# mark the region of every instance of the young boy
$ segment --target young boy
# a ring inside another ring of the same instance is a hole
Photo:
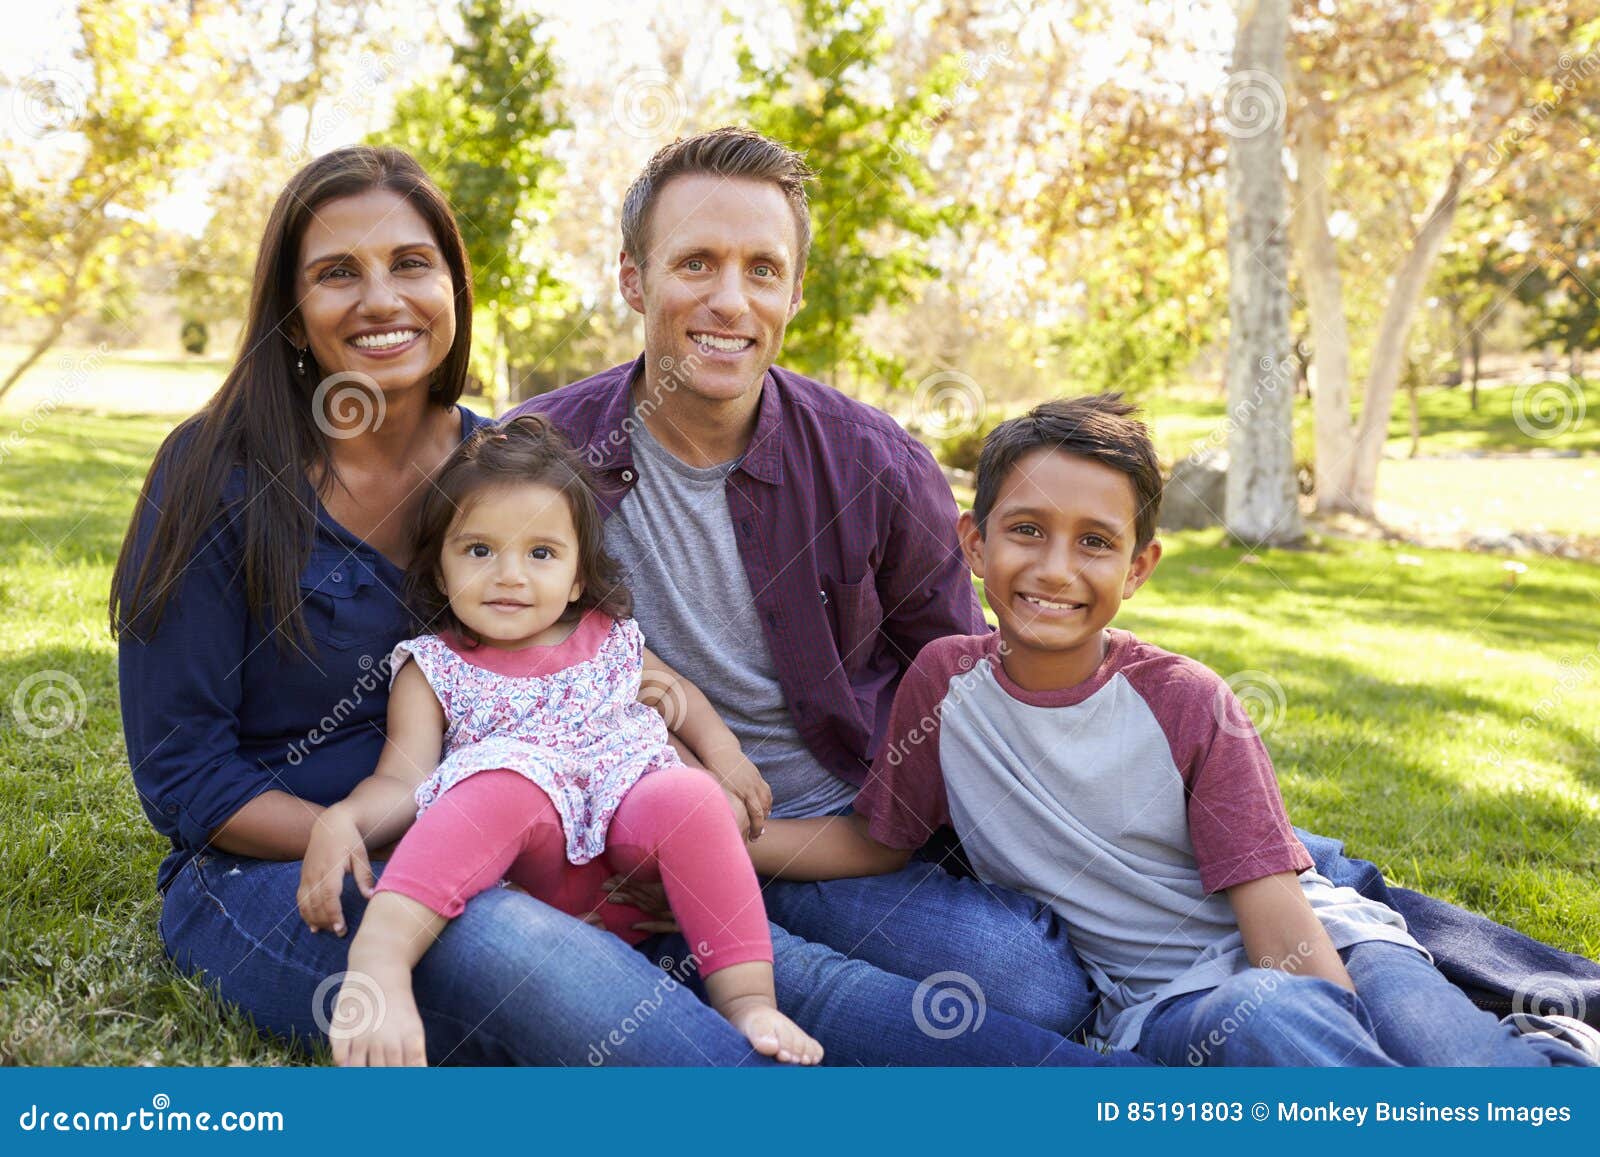
[[[995,429],[981,454],[974,510],[960,516],[962,547],[1000,624],[998,634],[945,637],[922,649],[898,690],[884,747],[851,816],[775,824],[751,848],[759,872],[802,880],[894,871],[942,824],[952,825],[980,879],[1027,893],[1055,908],[1099,990],[1096,1036],[1165,1064],[1494,1065],[1590,1064],[1582,1052],[1548,1035],[1524,1035],[1476,1007],[1436,971],[1397,913],[1318,876],[1286,817],[1268,752],[1229,686],[1208,668],[1110,627],[1121,603],[1150,579],[1162,552],[1154,533],[1163,484],[1148,432],[1116,394],[1048,403]]]

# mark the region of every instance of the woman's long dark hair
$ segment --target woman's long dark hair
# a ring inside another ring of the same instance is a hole
[[[562,492],[568,503],[577,535],[577,576],[582,588],[581,596],[564,611],[558,621],[575,621],[592,607],[616,619],[632,615],[632,595],[619,578],[620,566],[605,550],[603,522],[594,494],[596,483],[570,442],[543,416],[529,413],[496,426],[482,426],[459,445],[437,472],[423,499],[417,518],[413,557],[406,576],[406,604],[427,632],[451,630],[476,646],[481,640],[457,618],[438,582],[441,557],[450,528],[475,495],[483,489],[517,483],[540,484]]]
[[[205,531],[223,517],[237,520],[243,540],[242,580],[249,609],[263,629],[273,628],[281,646],[310,644],[299,604],[299,577],[310,555],[316,512],[306,503],[310,477],[319,478],[324,495],[336,482],[325,436],[314,418],[312,396],[322,375],[312,365],[298,375],[288,326],[297,313],[296,274],[304,232],[319,207],[332,200],[380,189],[400,195],[425,219],[452,275],[456,339],[429,387],[430,401],[447,409],[459,400],[467,379],[471,331],[471,277],[464,242],[445,198],[410,154],[397,149],[354,146],[331,151],[302,168],[279,195],[266,226],[257,257],[248,316],[237,361],[210,403],[171,432],[159,449],[143,487],[114,571],[110,599],[111,630],[119,637],[131,630],[143,637],[156,629],[185,568],[191,563]],[[244,500],[224,510],[222,492],[232,470],[244,469]],[[161,479],[159,507],[152,499],[152,483]],[[142,522],[153,517],[153,531],[141,536]]]

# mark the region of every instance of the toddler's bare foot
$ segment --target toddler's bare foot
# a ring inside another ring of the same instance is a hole
[[[823,1047],[764,997],[748,997],[720,1010],[727,1020],[743,1034],[759,1054],[772,1057],[781,1062],[806,1066],[818,1064],[823,1057]]]

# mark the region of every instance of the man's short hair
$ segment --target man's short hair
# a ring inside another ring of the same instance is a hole
[[[986,437],[978,465],[973,515],[981,533],[986,533],[986,522],[1007,476],[1020,459],[1035,449],[1050,448],[1100,463],[1127,475],[1134,489],[1136,508],[1134,554],[1138,553],[1155,537],[1163,486],[1158,457],[1146,425],[1133,417],[1138,407],[1124,401],[1120,393],[1107,393],[1046,402],[1022,416],[1001,423]]]
[[[803,275],[811,239],[806,183],[815,178],[801,154],[759,133],[739,127],[727,126],[697,135],[679,139],[656,152],[626,192],[622,212],[623,247],[637,266],[644,267],[648,248],[647,227],[649,214],[664,187],[675,177],[704,173],[773,183],[790,202],[796,229],[796,281]]]

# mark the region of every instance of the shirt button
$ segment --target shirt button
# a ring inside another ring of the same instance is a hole
[[[822,603],[826,605],[828,601],[827,591],[823,590],[819,590],[819,595]]]
[[[751,522],[747,519],[741,520],[741,529],[743,533],[747,535],[751,533]]]
[[[176,815],[179,811],[179,805],[174,802],[165,804],[163,811],[168,815]]]
[[[331,574],[332,581],[336,583],[342,583],[344,580],[344,576],[342,572],[336,571]]]
[[[769,611],[766,616],[767,620],[769,624],[775,626],[777,621],[777,617],[775,613]]]
[[[621,476],[622,481],[626,483],[632,483],[636,477],[633,471],[626,469],[622,471]]]

